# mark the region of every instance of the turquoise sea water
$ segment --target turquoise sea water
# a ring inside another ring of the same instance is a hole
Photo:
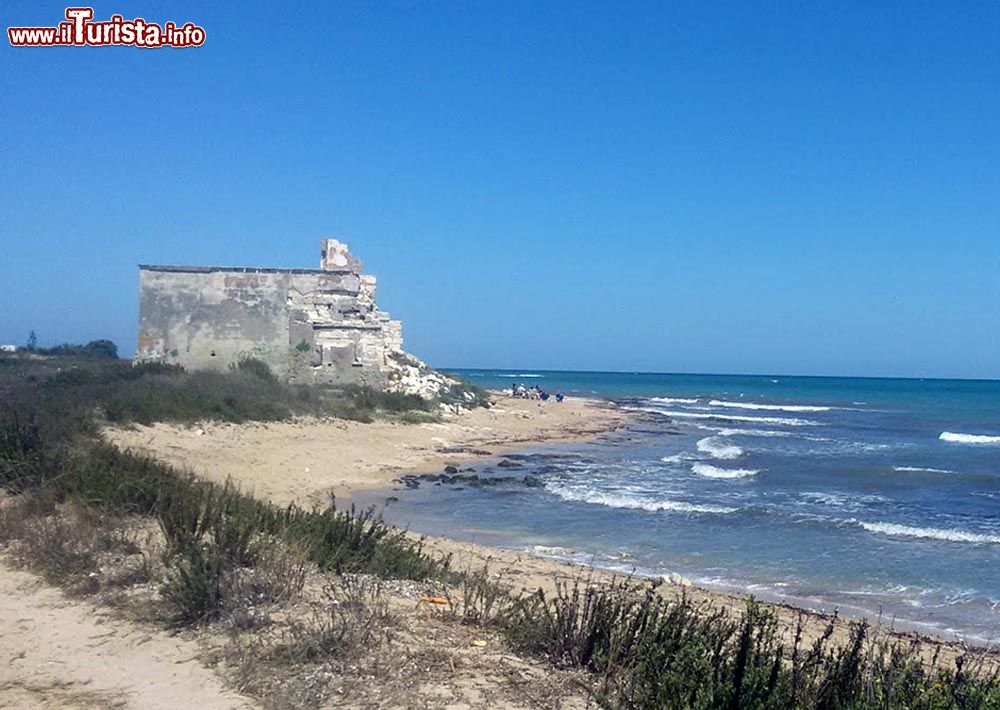
[[[479,475],[510,479],[494,486],[427,484],[391,493],[398,499],[385,509],[389,520],[418,529],[646,574],[677,572],[707,586],[746,590],[807,606],[883,615],[884,621],[962,637],[977,643],[1000,641],[1000,381],[869,379],[771,376],[664,375],[574,372],[463,370],[463,377],[487,387],[508,387],[515,381],[570,395],[607,397],[636,412],[638,419],[628,429],[588,443],[539,447],[509,459],[514,465],[497,466],[499,460],[475,465]]]

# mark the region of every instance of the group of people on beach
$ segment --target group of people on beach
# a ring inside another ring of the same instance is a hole
[[[550,400],[550,394],[542,389],[537,384],[530,388],[520,383],[513,383],[511,389],[511,396],[517,398],[546,401]],[[562,392],[555,393],[555,400],[560,403],[565,399]]]

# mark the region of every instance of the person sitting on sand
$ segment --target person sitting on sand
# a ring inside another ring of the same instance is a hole
[[[557,392],[555,396],[556,401],[560,403],[564,400],[564,396],[562,392]]]

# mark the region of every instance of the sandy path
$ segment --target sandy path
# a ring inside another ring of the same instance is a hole
[[[105,436],[120,447],[145,453],[218,482],[231,478],[255,494],[281,504],[314,500],[332,491],[339,497],[364,489],[387,487],[400,473],[439,470],[448,464],[465,462],[478,455],[502,453],[542,442],[580,440],[624,425],[628,416],[609,402],[572,397],[561,403],[520,400],[499,396],[495,407],[466,412],[438,423],[404,424],[385,422],[363,423],[334,420],[305,420],[279,423],[209,424],[193,427],[161,424],[145,427],[106,429]]]
[[[86,602],[68,599],[61,591],[46,585],[33,575],[12,569],[0,560],[0,708],[130,708],[157,709],[196,708],[206,710],[255,707],[251,702],[224,688],[221,681],[198,661],[196,643],[162,633],[153,633],[132,624],[112,620],[106,613]]]

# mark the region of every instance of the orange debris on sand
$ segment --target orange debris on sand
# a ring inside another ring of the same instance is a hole
[[[420,595],[419,601],[423,603],[428,603],[442,605],[450,605],[450,601],[446,598],[441,596],[425,595]]]

